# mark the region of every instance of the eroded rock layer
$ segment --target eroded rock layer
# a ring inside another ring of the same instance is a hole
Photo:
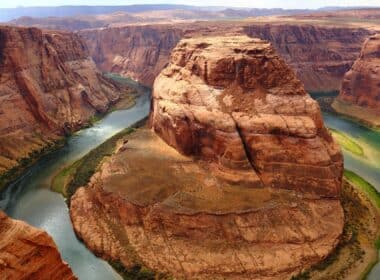
[[[339,90],[342,78],[349,69],[359,54],[361,46],[365,39],[371,32],[367,30],[356,28],[337,28],[308,25],[280,24],[251,24],[240,22],[219,23],[205,22],[192,24],[131,26],[86,30],[79,32],[90,47],[90,52],[98,66],[104,71],[114,71],[124,75],[132,77],[149,86],[153,84],[154,77],[158,75],[167,62],[171,51],[181,38],[190,36],[228,34],[244,34],[270,41],[278,52],[295,71],[297,76],[304,84],[308,91],[322,91]]]
[[[182,40],[173,51],[170,63],[155,80],[153,94],[153,111],[151,115],[151,124],[156,133],[162,137],[167,143],[183,153],[214,161],[225,168],[236,169],[250,169],[255,179],[254,187],[267,186],[292,189],[330,197],[337,197],[340,191],[342,168],[342,157],[339,148],[324,126],[319,107],[315,101],[306,93],[301,83],[290,69],[266,41],[242,37],[215,37]]]
[[[182,30],[169,25],[159,25],[155,26],[133,26],[86,30],[79,33],[84,39],[89,47],[90,53],[96,63],[101,70],[111,72],[115,72],[132,78],[147,85],[152,85],[155,77],[167,63],[170,53],[182,36]]]
[[[29,279],[27,280],[53,279],[72,280],[77,279],[73,274],[70,268],[61,258],[57,248],[54,242],[46,232],[37,229],[21,221],[13,220],[0,211],[0,271],[1,279]]]
[[[21,28],[2,26],[0,30],[0,173],[17,165],[20,159],[29,157],[31,152],[38,151],[65,133],[70,132],[82,126],[97,112],[105,112],[110,104],[119,98],[119,93],[114,84],[104,78],[97,69],[85,45],[78,36],[70,33],[41,31],[35,28]]]
[[[365,42],[359,57],[355,62],[352,67],[345,75],[342,84],[340,93],[333,105],[334,109],[344,114],[349,115],[364,121],[367,123],[380,127],[380,34],[376,34],[368,38]]]
[[[79,189],[71,199],[70,213],[75,231],[91,250],[106,259],[120,262],[128,268],[137,264],[182,279],[285,279],[322,260],[334,249],[342,233],[344,218],[339,199],[342,175],[342,154],[324,126],[318,105],[306,94],[301,83],[267,42],[242,36],[183,39],[173,51],[170,63],[155,80],[150,121],[153,129],[139,129],[120,144],[117,153],[106,160],[87,186]]]

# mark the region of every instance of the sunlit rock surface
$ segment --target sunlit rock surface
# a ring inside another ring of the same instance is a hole
[[[73,274],[70,268],[61,258],[57,248],[51,237],[45,232],[35,228],[21,221],[14,220],[8,217],[0,210],[0,279],[53,279],[72,280],[77,279]]]
[[[153,129],[143,128],[128,136],[128,141],[121,142],[117,153],[106,160],[87,186],[80,188],[71,199],[70,212],[75,230],[89,248],[105,259],[119,261],[128,268],[137,264],[180,278],[199,279],[285,279],[322,260],[334,249],[342,233],[344,218],[339,199],[342,175],[342,154],[324,126],[318,105],[306,94],[300,81],[267,42],[242,36],[229,37],[204,37],[182,40],[172,52],[170,63],[155,80],[150,124]]]

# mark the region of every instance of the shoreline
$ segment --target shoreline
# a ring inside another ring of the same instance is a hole
[[[45,156],[54,152],[58,150],[63,147],[66,143],[68,138],[72,134],[76,133],[81,130],[90,127],[110,113],[116,110],[127,109],[135,106],[136,102],[137,92],[131,87],[129,87],[124,89],[119,98],[116,102],[110,104],[106,112],[102,113],[95,112],[80,128],[74,131],[70,132],[70,134],[61,136],[59,135],[56,136],[57,139],[51,142],[44,146],[39,150],[30,151],[29,156],[17,160],[19,164],[11,168],[0,174],[0,192],[4,191],[24,173],[32,166]],[[121,82],[115,79],[115,83],[121,83]],[[123,86],[127,86],[127,83],[124,83]]]
[[[372,268],[378,263],[378,247],[375,245],[379,243],[380,233],[380,227],[378,226],[374,229],[375,225],[370,223],[369,230],[376,231],[375,238],[370,237],[366,242],[361,241],[366,234],[366,228],[360,225],[363,221],[367,222],[373,220],[380,221],[380,194],[375,188],[362,178],[353,172],[345,169],[344,186],[344,190],[342,196],[342,203],[347,219],[345,222],[345,227],[343,236],[336,249],[323,261],[312,268],[292,278],[293,280],[300,279],[313,279],[320,280],[325,279],[316,277],[313,273],[326,273],[335,272],[327,279],[358,279],[349,277],[343,278],[337,277],[342,273],[352,274],[358,276],[359,274],[361,279],[371,272]],[[106,260],[122,275],[131,275],[131,273],[139,273],[141,268],[144,272],[153,273],[143,267],[139,268],[127,269],[122,266],[117,262],[110,260]],[[114,141],[114,149],[118,148],[116,143],[124,137],[119,137],[118,141]],[[101,158],[96,166],[98,167],[105,158]],[[89,153],[96,153],[99,146]],[[87,165],[86,161],[83,157],[82,165]],[[362,221],[360,218],[362,213],[366,213]],[[344,266],[347,262],[351,264],[348,268]],[[113,140],[109,139],[102,144],[102,145]],[[96,172],[95,168],[92,172]],[[353,203],[354,206],[349,206]]]
[[[299,280],[312,279],[316,280],[331,279],[343,279],[348,280],[365,279],[371,271],[379,262],[380,236],[380,195],[377,190],[360,176],[349,170],[345,170],[342,194],[342,203],[345,213],[345,223],[342,238],[335,249],[325,260],[293,277],[292,280]]]
[[[56,173],[52,179],[51,184],[51,190],[62,194],[68,203],[71,197],[80,186],[86,185],[91,177],[96,171],[98,167],[106,157],[111,156],[117,148],[117,143],[126,136],[134,132],[138,128],[144,126],[148,118],[147,116],[114,135],[90,151],[81,158],[69,165],[65,166]]]

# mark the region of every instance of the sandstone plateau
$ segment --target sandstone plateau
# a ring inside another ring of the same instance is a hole
[[[182,37],[196,37],[202,35],[213,36],[223,34],[246,35],[270,41],[278,52],[295,71],[297,76],[304,84],[308,91],[324,91],[339,90],[342,78],[350,68],[360,52],[361,45],[371,32],[367,29],[344,27],[325,27],[307,24],[294,24],[290,23],[284,24],[251,24],[247,22],[200,22],[189,24],[169,24],[134,26],[115,27],[99,29],[84,30],[79,32],[90,48],[91,55],[98,66],[102,70],[116,72],[133,78],[147,85],[152,86],[154,78],[159,74],[169,59],[170,52]]]
[[[20,160],[27,158],[34,152],[38,152],[45,147],[50,145],[62,135],[73,131],[88,123],[89,119],[97,112],[105,112],[110,104],[118,100],[120,90],[112,83],[101,75],[90,56],[86,46],[79,36],[71,33],[63,32],[43,31],[36,28],[24,28],[1,26],[0,31],[0,174],[19,164]]]
[[[24,279],[32,280],[53,279],[72,280],[77,279],[73,274],[70,268],[61,258],[57,248],[54,242],[46,232],[35,228],[21,221],[13,220],[0,211],[0,271],[1,279]]]
[[[268,42],[243,36],[203,37],[181,40],[172,52],[170,62],[154,81],[150,124],[152,129],[142,128],[128,136],[128,140],[120,144],[117,152],[103,163],[88,185],[79,189],[71,199],[70,213],[75,231],[91,250],[106,259],[120,262],[126,267],[141,265],[162,273],[166,273],[180,279],[286,279],[306,268],[323,260],[335,247],[342,233],[344,218],[340,197],[343,166],[341,151],[325,127],[317,104],[305,91],[302,84]]]
[[[375,127],[380,127],[380,34],[376,34],[368,38],[365,42],[359,57],[355,62],[352,67],[345,75],[341,86],[341,90],[339,95],[333,104],[333,108],[338,112],[351,116]]]

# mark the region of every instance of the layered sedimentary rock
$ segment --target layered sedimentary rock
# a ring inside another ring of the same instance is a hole
[[[182,40],[173,51],[170,63],[157,78],[154,85],[153,106],[151,117],[153,129],[170,145],[186,155],[193,155],[216,162],[221,166],[232,169],[253,169],[252,173],[257,175],[256,186],[271,186],[279,188],[288,188],[305,192],[316,192],[320,195],[336,197],[339,193],[341,183],[342,161],[340,150],[324,126],[319,107],[305,91],[301,83],[290,69],[267,42],[245,37],[236,37],[232,40],[227,36],[201,40],[197,39]]]
[[[34,28],[21,28],[2,26],[0,30],[0,173],[18,164],[19,160],[29,157],[30,153],[41,150],[53,141],[57,139],[57,135],[62,135],[79,128],[88,122],[91,116],[98,112],[105,112],[110,104],[119,98],[119,91],[114,84],[104,78],[98,70],[89,55],[87,47],[78,36],[70,33],[47,32]]]
[[[0,279],[53,279],[72,280],[77,279],[73,274],[70,268],[61,258],[57,248],[53,240],[46,232],[37,229],[21,221],[13,220],[0,211]]]
[[[172,53],[170,63],[155,80],[150,121],[152,129],[140,129],[119,145],[117,153],[104,162],[87,186],[79,189],[71,199],[70,212],[75,230],[89,248],[105,259],[119,261],[126,267],[141,265],[156,271],[170,274],[177,278],[197,279],[288,279],[296,273],[324,259],[335,247],[342,232],[344,218],[339,199],[342,175],[342,156],[340,150],[324,126],[318,104],[308,96],[295,75],[267,42],[242,36],[232,37],[208,37],[181,40]]]
[[[369,124],[380,127],[380,34],[376,34],[368,38],[365,42],[359,57],[355,62],[352,67],[345,75],[342,83],[341,90],[339,95],[333,104],[334,109],[337,111],[347,115],[352,116]]]
[[[181,38],[190,36],[228,34],[244,34],[270,41],[278,52],[295,71],[298,78],[304,83],[307,90],[312,91],[323,91],[338,90],[343,76],[348,71],[360,52],[361,45],[370,34],[368,30],[356,28],[337,28],[308,25],[278,24],[249,24],[241,22],[220,23],[206,22],[201,23],[169,25],[128,26],[117,28],[107,28],[95,30],[87,30],[80,33],[90,47],[90,52],[98,66],[104,71],[114,71],[134,78],[149,86],[153,84],[154,77],[159,73],[168,61],[170,52]]]
[[[96,63],[101,70],[111,72],[115,72],[132,78],[147,85],[152,85],[155,77],[162,69],[167,62],[171,51],[182,36],[182,30],[169,25],[159,25],[155,26],[134,26],[87,30],[79,33],[84,39],[89,47],[90,53]]]
[[[246,27],[245,30],[248,35],[270,41],[278,52],[294,70],[298,78],[304,83],[305,87],[308,91],[326,91],[339,90],[342,78],[352,65],[360,51],[361,45],[370,33],[370,31],[360,28],[326,27],[308,25],[274,24],[266,24],[264,25],[255,25]]]

